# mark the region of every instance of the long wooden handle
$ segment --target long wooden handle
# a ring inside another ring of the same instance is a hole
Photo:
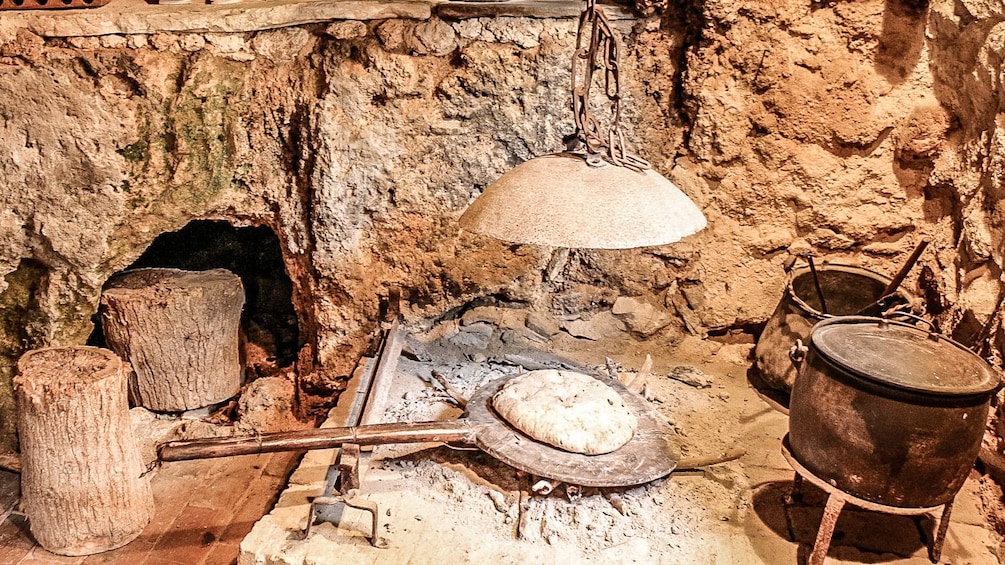
[[[159,461],[176,461],[275,452],[334,448],[344,443],[364,445],[376,445],[397,443],[448,442],[458,442],[474,444],[477,429],[465,419],[442,422],[395,423],[337,428],[324,428],[246,436],[172,441],[159,444],[157,448]]]
[[[898,289],[917,262],[923,252],[930,242],[929,238],[925,238],[918,244],[901,269],[893,278],[886,288],[882,291],[877,299],[854,314],[854,316],[880,316],[887,299]]]
[[[899,272],[895,276],[883,291],[881,296],[886,296],[896,291],[903,282],[931,241],[927,238],[921,240]]]

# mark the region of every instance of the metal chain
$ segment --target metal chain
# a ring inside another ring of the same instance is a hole
[[[572,100],[576,131],[574,135],[585,152],[587,162],[598,166],[602,164],[602,160],[640,172],[650,167],[648,162],[627,152],[623,133],[620,127],[620,84],[618,54],[618,43],[608,20],[602,9],[596,6],[596,0],[586,0],[586,6],[580,16],[576,48],[572,64]],[[604,92],[611,105],[611,124],[605,136],[601,131],[601,125],[590,109],[590,91],[594,81],[594,73],[598,70],[604,70],[603,80]],[[589,34],[588,44],[584,45],[587,33]]]

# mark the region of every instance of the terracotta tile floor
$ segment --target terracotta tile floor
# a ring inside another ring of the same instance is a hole
[[[167,463],[153,474],[151,480],[155,501],[155,513],[150,523],[136,540],[119,549],[85,557],[65,557],[52,554],[34,543],[25,518],[17,513],[8,513],[17,503],[19,496],[19,475],[0,471],[0,516],[8,515],[0,525],[0,565],[81,564],[152,565],[229,565],[237,562],[240,542],[258,519],[270,510],[299,458],[299,453],[277,453],[204,460]]]

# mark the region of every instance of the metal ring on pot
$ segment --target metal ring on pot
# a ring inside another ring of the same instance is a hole
[[[836,316],[846,316],[855,314],[875,301],[882,298],[881,293],[891,279],[875,271],[859,266],[825,262],[817,267],[818,274],[821,278],[821,283],[828,287],[827,277],[835,273],[852,275],[878,283],[874,292],[870,293],[863,289],[859,294],[863,297],[860,303],[855,303],[846,308],[841,308],[842,303],[835,303],[833,292],[826,292],[830,312],[825,313],[810,304],[797,293],[795,286],[797,278],[811,273],[810,268],[806,266],[795,268],[788,271],[785,292],[787,297],[810,317],[817,320],[822,320]],[[898,297],[900,303],[909,304],[911,297],[898,290],[891,296]],[[812,296],[812,293],[804,293]]]

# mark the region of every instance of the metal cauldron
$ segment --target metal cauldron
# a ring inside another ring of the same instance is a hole
[[[810,471],[848,494],[879,504],[908,508],[931,507],[949,502],[961,487],[976,459],[985,429],[991,397],[1000,385],[1000,377],[984,360],[955,341],[907,323],[869,317],[849,316],[827,319],[814,326],[791,397],[789,437],[793,456]]]
[[[827,313],[823,313],[809,265],[787,269],[788,276],[784,294],[757,341],[755,349],[755,359],[760,378],[767,387],[787,394],[791,391],[797,375],[797,368],[788,356],[789,349],[796,340],[808,341],[811,329],[817,322],[835,316],[855,315],[872,306],[879,311],[912,302],[915,298],[901,290],[888,298],[881,304],[874,304],[881,298],[891,279],[876,272],[856,266],[825,263],[817,267],[817,275],[827,306]]]

